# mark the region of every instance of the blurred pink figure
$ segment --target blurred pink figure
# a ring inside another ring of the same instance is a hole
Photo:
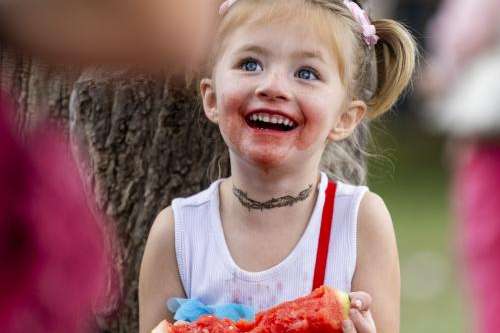
[[[104,286],[107,259],[105,255],[104,236],[102,229],[89,209],[75,163],[68,156],[67,147],[54,135],[48,131],[34,133],[26,142],[22,142],[12,131],[5,101],[0,99],[0,291],[0,333],[48,332],[53,333],[81,333],[91,331],[92,307],[98,301]]]
[[[433,71],[437,70],[444,76],[442,79],[442,86],[439,87],[441,91],[449,85],[449,80],[454,78],[463,68],[468,62],[472,60],[481,52],[495,44],[499,32],[500,6],[500,0],[444,0],[438,13],[431,23],[430,28],[430,32],[429,45],[431,53],[429,62]]]
[[[455,182],[455,213],[460,224],[460,251],[465,262],[466,280],[471,304],[475,307],[474,332],[497,332],[500,325],[500,286],[498,278],[500,274],[500,145],[476,144],[462,150],[463,156],[456,166]]]
[[[474,332],[498,332],[500,325],[500,285],[497,280],[500,275],[500,31],[500,0],[446,0],[431,27],[431,54],[429,66],[423,76],[422,82],[424,89],[434,100],[436,117],[441,117],[440,127],[454,142],[454,168],[453,203],[456,216],[459,223],[459,250],[464,260],[467,284],[471,303],[475,308]]]

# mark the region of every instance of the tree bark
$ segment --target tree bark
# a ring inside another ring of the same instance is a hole
[[[116,262],[122,277],[120,302],[110,319],[101,322],[102,332],[138,332],[138,276],[143,250],[151,224],[159,211],[169,205],[174,197],[189,195],[202,189],[209,184],[207,168],[214,155],[221,153],[223,149],[217,128],[206,121],[204,116],[200,116],[198,98],[193,85],[189,86],[166,78],[158,79],[141,75],[130,76],[129,74],[109,75],[99,71],[85,71],[81,75],[75,70],[51,68],[28,58],[17,55],[4,49],[0,53],[0,81],[2,89],[12,96],[18,111],[17,122],[20,132],[26,132],[41,120],[47,118],[65,131],[82,163],[82,171],[89,191],[95,199],[98,206],[112,221],[118,237],[118,251]]]
[[[207,167],[219,146],[213,147],[218,141],[216,128],[197,116],[198,103],[195,89],[166,80],[156,80],[139,76],[131,79],[128,75],[110,78],[93,73],[83,75],[74,87],[70,110],[70,136],[76,141],[80,141],[86,149],[90,166],[87,183],[93,184],[93,191],[102,210],[117,223],[118,238],[120,243],[125,302],[120,305],[120,316],[111,326],[112,332],[137,332],[138,326],[137,287],[140,262],[148,231],[157,213],[168,205],[174,197],[185,196],[198,191],[208,185]]]
[[[21,134],[28,132],[42,120],[47,119],[67,133],[68,107],[72,84],[78,77],[79,72],[76,68],[50,66],[29,57],[21,55],[10,49],[4,48],[0,45],[0,89],[9,95],[14,106],[19,112],[16,112],[18,129]]]

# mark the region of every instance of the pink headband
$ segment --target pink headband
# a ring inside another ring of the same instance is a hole
[[[372,25],[368,16],[364,10],[356,3],[350,0],[344,0],[344,4],[351,12],[354,18],[361,26],[364,40],[369,47],[373,46],[378,43],[379,37],[376,33],[376,29],[374,25]],[[219,14],[223,17],[226,13],[234,4],[237,0],[225,0],[221,5],[219,9]]]

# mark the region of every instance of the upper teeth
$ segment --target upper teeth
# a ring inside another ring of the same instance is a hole
[[[251,116],[251,120],[256,121],[267,122],[265,123],[282,124],[290,127],[294,127],[296,124],[291,120],[290,119],[280,115],[272,115],[264,113],[256,113]]]

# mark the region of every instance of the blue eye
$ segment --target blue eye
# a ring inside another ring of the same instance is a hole
[[[315,70],[308,68],[302,68],[297,71],[296,76],[301,79],[306,80],[319,80],[319,76],[317,72]]]
[[[240,63],[240,68],[245,71],[251,72],[262,71],[262,67],[258,61],[254,59],[250,58],[243,60],[241,64]]]

